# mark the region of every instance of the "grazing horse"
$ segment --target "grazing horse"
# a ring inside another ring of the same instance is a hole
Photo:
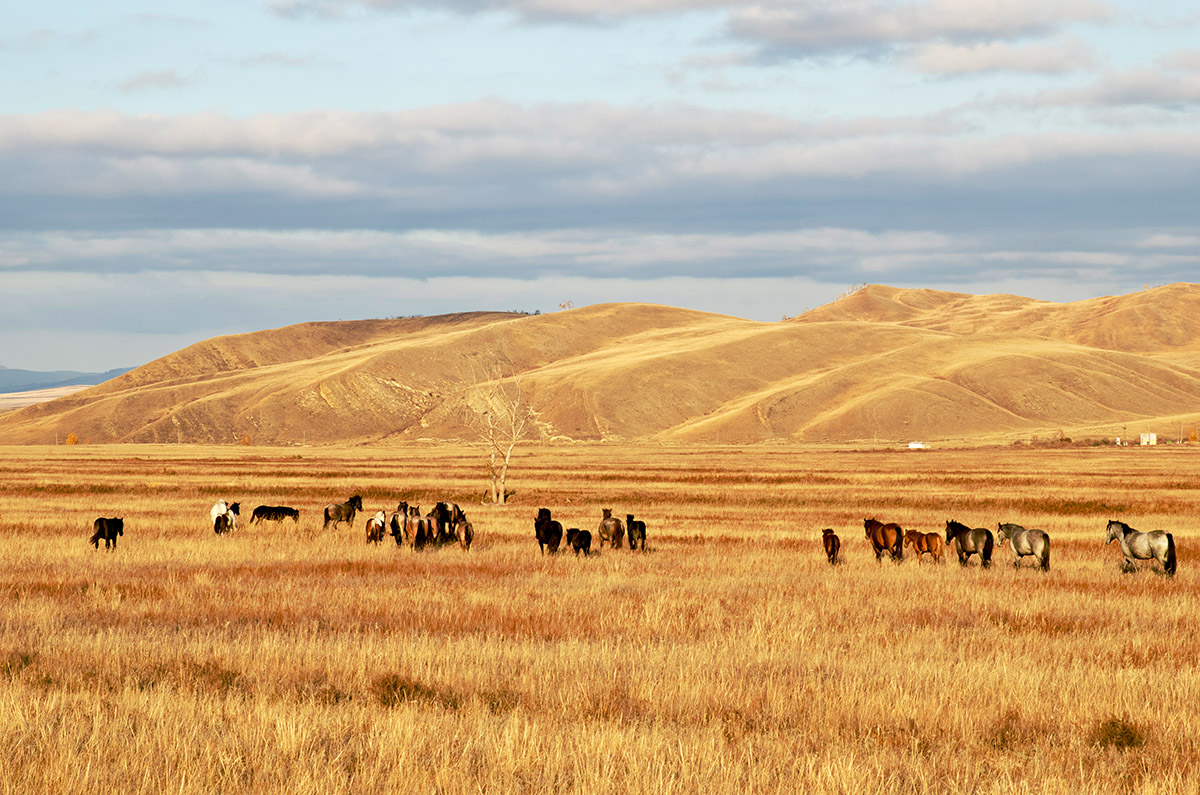
[[[1019,567],[1022,556],[1032,556],[1043,571],[1050,571],[1050,536],[1042,529],[1027,529],[1020,525],[1008,523],[999,523],[996,538],[996,543],[1002,545],[1008,541],[1014,554],[1014,567]]]
[[[840,539],[835,533],[832,528],[827,528],[822,531],[822,540],[825,552],[828,560],[831,565],[836,565],[838,561],[838,556],[840,549]]]
[[[1114,540],[1119,540],[1125,560],[1122,569],[1126,572],[1136,571],[1135,559],[1156,559],[1162,564],[1165,575],[1174,576],[1177,568],[1176,550],[1173,535],[1162,530],[1140,532],[1121,521],[1111,520],[1107,524],[1106,545]]]
[[[973,554],[979,554],[982,568],[990,567],[994,544],[993,534],[986,528],[970,528],[956,521],[946,520],[946,545],[954,544],[961,566],[967,566],[969,557]]]
[[[918,564],[922,562],[924,554],[929,554],[935,563],[944,563],[942,537],[937,533],[924,533],[914,530],[909,530],[904,535],[909,547],[917,553]]]
[[[366,542],[378,544],[382,541],[387,520],[386,511],[380,510],[366,521]]]
[[[548,546],[551,554],[556,554],[563,535],[563,526],[557,521],[552,519],[550,510],[546,508],[540,508],[535,519],[535,535],[542,553],[544,555]]]
[[[274,506],[260,505],[253,510],[250,522],[251,525],[267,520],[272,521],[282,521],[289,518],[298,524],[299,510],[285,506]]]
[[[117,537],[123,535],[123,518],[101,518],[96,519],[93,524],[94,533],[88,541],[98,550],[100,539],[104,540],[106,549],[115,549],[117,545]]]
[[[210,511],[210,524],[215,524],[217,517],[225,514],[229,511],[229,507],[224,499],[219,499],[212,507]]]
[[[864,520],[865,537],[870,541],[878,561],[882,560],[882,556],[886,551],[895,562],[903,559],[903,543],[904,539],[903,530],[897,523],[884,524],[873,518]]]
[[[324,520],[323,529],[329,529],[331,524],[335,530],[341,521],[346,521],[352,529],[354,518],[357,512],[363,511],[362,498],[358,495],[354,495],[347,502],[338,504],[334,503],[328,504],[324,510]]]
[[[566,531],[567,546],[574,550],[576,557],[582,551],[586,558],[590,553],[590,549],[592,538],[592,534],[588,531],[575,528],[571,528]]]
[[[598,533],[601,548],[607,542],[614,548],[621,548],[625,529],[620,519],[611,515],[612,508],[603,508],[602,513],[602,519],[599,525]]]
[[[644,521],[635,519],[633,514],[627,514],[626,521],[626,533],[629,543],[631,552],[638,549],[640,544],[641,551],[645,552],[646,529],[646,525]]]

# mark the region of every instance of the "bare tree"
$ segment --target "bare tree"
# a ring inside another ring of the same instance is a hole
[[[526,439],[536,426],[536,414],[528,404],[523,390],[521,377],[503,378],[498,373],[489,378],[475,377],[473,384],[465,390],[463,411],[465,423],[471,428],[475,438],[472,444],[483,450],[490,481],[489,496],[493,504],[504,504],[507,499],[506,483],[512,454],[518,443]]]

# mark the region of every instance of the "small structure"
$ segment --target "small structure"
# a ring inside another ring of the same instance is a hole
[[[1142,446],[1157,445],[1157,437],[1156,433],[1140,433],[1140,443]]]
[[[908,449],[926,449],[927,446],[925,442],[915,441],[908,444]]]

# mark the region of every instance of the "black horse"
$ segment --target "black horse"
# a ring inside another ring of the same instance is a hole
[[[117,545],[117,537],[123,535],[123,518],[101,518],[96,519],[93,524],[94,533],[88,541],[98,550],[100,539],[104,540],[106,549],[115,549]]]
[[[631,552],[639,548],[644,552],[645,551],[646,531],[646,525],[644,521],[635,519],[634,514],[627,514],[626,521],[626,532]]]
[[[363,511],[362,498],[358,495],[354,495],[345,503],[327,505],[324,510],[324,522],[323,529],[329,529],[331,524],[335,530],[340,521],[346,521],[352,529],[355,513]]]
[[[542,553],[544,555],[548,546],[551,554],[556,554],[563,535],[563,526],[557,521],[552,519],[550,510],[546,508],[540,508],[535,519],[535,535]]]
[[[571,528],[566,531],[566,538],[568,547],[574,550],[576,557],[582,551],[586,557],[590,554],[590,549],[592,538],[590,531],[580,530],[577,528]]]
[[[274,521],[282,521],[289,518],[298,524],[298,520],[299,510],[285,506],[274,506],[260,505],[253,510],[250,524],[254,524],[265,520]]]

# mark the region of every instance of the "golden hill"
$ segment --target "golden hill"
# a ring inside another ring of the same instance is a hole
[[[1200,416],[1200,285],[1173,285],[1140,293],[1061,305],[1001,294],[984,296],[872,286],[788,322],[765,323],[663,306],[638,304],[600,305],[546,315],[472,313],[428,318],[307,324],[204,341],[84,392],[0,416],[0,443],[41,443],[74,431],[84,442],[235,442],[245,433],[256,443],[397,442],[422,438],[467,438],[462,411],[471,386],[497,373],[519,378],[543,438],[729,442],[741,443],[778,439],[815,441],[1004,440],[1055,432],[1102,434],[1145,431],[1173,434]]]

